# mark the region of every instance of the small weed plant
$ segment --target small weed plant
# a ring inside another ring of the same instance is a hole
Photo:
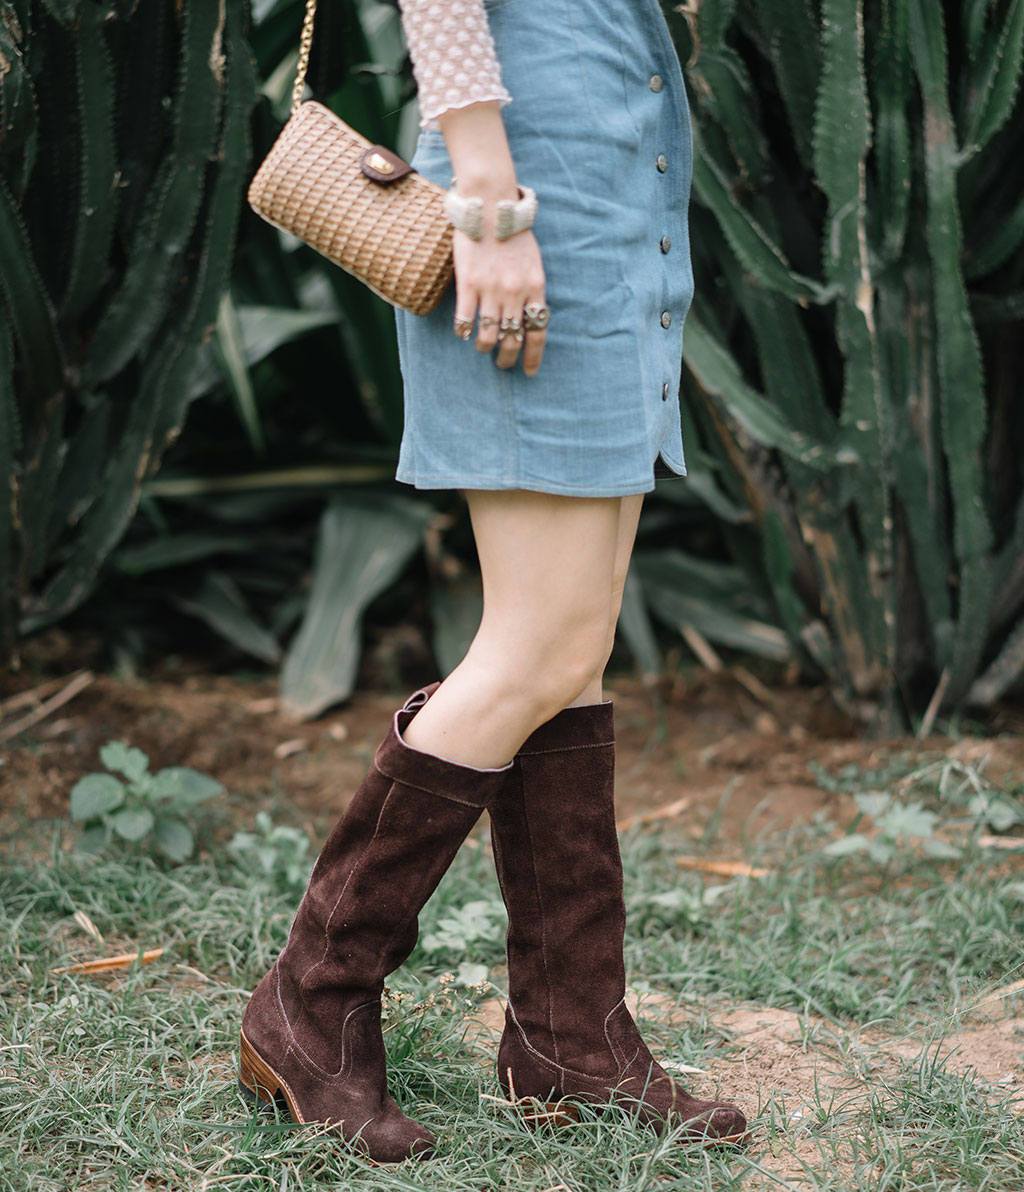
[[[307,884],[312,866],[309,856],[310,840],[300,829],[284,825],[275,825],[267,812],[258,812],[255,818],[254,831],[236,831],[228,846],[228,850],[237,865],[249,876],[260,875],[272,889],[284,892],[301,891]]]
[[[149,759],[144,752],[119,741],[110,741],[99,752],[105,771],[86,775],[71,789],[70,818],[82,828],[78,846],[84,852],[97,852],[115,844],[137,847],[176,863],[185,862],[195,852],[195,832],[190,822],[200,804],[224,792],[222,784],[210,777],[188,767],[169,767],[151,773]]]
[[[866,769],[850,764],[831,774],[819,765],[811,765],[819,785],[825,790],[850,794],[860,814],[850,831],[825,846],[822,853],[835,859],[861,854],[879,865],[916,858],[946,861],[958,858],[969,843],[983,834],[1009,832],[1024,822],[1024,801],[1020,786],[996,784],[986,776],[984,759],[976,765],[945,757],[933,760],[897,755],[880,768]]]

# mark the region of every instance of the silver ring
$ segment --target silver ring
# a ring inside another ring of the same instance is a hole
[[[517,343],[523,343],[523,324],[521,320],[511,317],[503,317],[500,322],[498,336],[499,340],[511,337]]]
[[[545,330],[550,322],[550,308],[545,304],[534,302],[527,304],[524,308],[524,326],[527,331]]]

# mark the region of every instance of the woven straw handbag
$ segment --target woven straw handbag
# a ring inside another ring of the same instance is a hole
[[[302,100],[311,49],[317,0],[307,0],[290,117],[253,179],[248,190],[249,204],[264,220],[296,236],[367,285],[384,299],[415,314],[426,314],[436,308],[453,276],[452,227],[444,211],[444,189],[424,178],[388,148],[372,144],[321,103]]]

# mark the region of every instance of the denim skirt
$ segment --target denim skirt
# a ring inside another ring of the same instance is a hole
[[[657,0],[485,0],[505,85],[514,99],[502,110],[519,181],[536,189],[540,206],[534,230],[542,253],[551,318],[545,355],[538,375],[527,377],[520,364],[508,371],[453,334],[454,285],[434,312],[423,317],[395,310],[406,415],[395,479],[420,488],[523,489],[578,496],[614,496],[652,491],[657,476],[685,475],[679,401],[683,326],[693,293],[687,216],[692,172],[692,145],[688,102],[680,64]],[[440,130],[424,130],[411,162],[422,175],[443,186],[450,185],[453,169]]]

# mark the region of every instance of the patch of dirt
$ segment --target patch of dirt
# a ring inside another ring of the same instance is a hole
[[[394,708],[409,693],[365,692],[314,722],[296,725],[280,714],[273,679],[246,680],[168,668],[156,677],[133,681],[99,674],[82,692],[0,752],[0,832],[9,829],[3,813],[35,819],[66,816],[69,791],[79,777],[99,768],[98,750],[107,740],[121,739],[146,751],[154,767],[188,765],[217,777],[230,790],[237,820],[248,820],[254,806],[278,795],[319,828],[340,812],[365,773]],[[810,765],[814,761],[832,771],[851,762],[866,768],[882,767],[897,753],[938,751],[973,762],[987,757],[991,775],[1024,772],[1024,738],[1016,734],[985,738],[864,741],[837,712],[825,690],[790,687],[767,693],[771,709],[756,701],[728,675],[703,674],[665,698],[629,678],[614,678],[608,689],[616,707],[618,807],[623,819],[671,807],[674,826],[699,834],[713,815],[724,842],[735,842],[809,819],[825,808],[841,822],[847,815],[848,800],[817,787]],[[32,687],[38,678],[24,676],[0,678],[0,702]],[[8,713],[7,724],[33,705]]]
[[[851,1026],[847,1029],[821,1019],[765,1005],[710,1005],[705,1009],[711,1029],[729,1041],[726,1053],[716,1058],[684,1057],[686,1063],[666,1060],[665,1066],[697,1096],[725,1098],[736,1102],[753,1118],[770,1112],[781,1126],[781,1134],[754,1136],[749,1153],[764,1174],[751,1187],[814,1186],[824,1156],[819,1139],[827,1132],[833,1140],[856,1136],[856,1117],[868,1109],[871,1096],[882,1093],[901,1065],[926,1056],[929,1064],[939,1060],[951,1071],[968,1075],[990,1096],[1016,1096],[1018,1110],[1024,1115],[1024,1017],[1013,1015],[965,1025],[948,1033],[909,1038]],[[466,1020],[466,1042],[485,1062],[492,1063],[504,1022],[504,998],[496,997],[484,1000]],[[627,1003],[632,1013],[674,1025],[693,1020],[696,1010],[663,995],[627,993]],[[852,1179],[854,1165],[835,1167],[834,1151],[828,1150],[830,1169],[842,1179]],[[1006,1010],[1009,999],[997,1003]]]

